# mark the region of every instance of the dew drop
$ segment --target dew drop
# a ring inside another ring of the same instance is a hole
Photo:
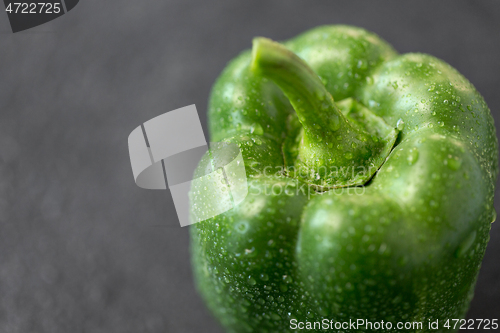
[[[281,317],[277,314],[273,312],[272,311],[270,315],[272,319],[276,321],[281,320]]]
[[[254,134],[261,135],[264,133],[263,129],[261,125],[257,123],[255,123],[251,125],[250,129],[250,133]]]
[[[404,127],[405,127],[405,123],[404,123],[403,119],[400,118],[397,122],[396,126],[397,130],[402,131],[403,131]]]
[[[415,148],[411,148],[413,149],[410,149],[407,159],[408,163],[410,166],[416,163],[418,159],[419,155],[418,150]]]
[[[462,161],[460,159],[456,158],[448,158],[445,163],[450,169],[455,171],[459,169],[461,166]]]
[[[457,257],[458,258],[463,256],[470,248],[474,242],[476,238],[476,231],[473,231],[473,232],[469,234],[461,244],[460,244],[455,252],[455,257]]]
[[[240,233],[246,233],[247,229],[248,231],[249,226],[248,222],[244,221],[242,221],[236,225],[236,230]]]

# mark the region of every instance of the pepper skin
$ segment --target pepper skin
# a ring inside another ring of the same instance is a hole
[[[391,46],[374,34],[359,28],[346,26],[322,26],[281,44],[262,38],[255,38],[252,51],[245,51],[230,63],[218,79],[212,91],[208,112],[211,141],[235,142],[242,151],[248,179],[249,194],[241,204],[226,213],[191,226],[191,254],[196,284],[207,305],[228,332],[300,332],[291,322],[347,321],[360,319],[390,322],[395,326],[385,332],[398,332],[396,322],[423,322],[422,332],[446,331],[443,325],[447,319],[464,318],[473,294],[475,282],[489,238],[489,231],[496,216],[493,206],[494,187],[498,171],[498,147],[494,124],[486,103],[470,82],[446,63],[429,55],[413,53],[398,55]],[[429,330],[428,322],[440,322],[439,330]],[[359,327],[342,330],[346,332],[364,331]]]

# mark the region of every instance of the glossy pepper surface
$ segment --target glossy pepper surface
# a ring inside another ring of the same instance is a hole
[[[216,82],[211,95],[208,112],[211,141],[235,142],[242,151],[248,178],[249,193],[242,203],[229,212],[190,226],[192,261],[196,283],[209,308],[229,332],[281,332],[300,331],[293,323],[320,322],[324,319],[341,322],[360,319],[391,322],[422,322],[425,333],[429,321],[440,320],[439,331],[444,331],[443,322],[464,317],[472,297],[476,279],[489,238],[489,230],[496,216],[493,206],[494,187],[498,171],[498,150],[494,123],[486,103],[470,82],[445,62],[429,55],[414,53],[400,55],[387,43],[377,36],[360,28],[345,26],[323,26],[308,31],[282,44],[263,38],[254,38],[253,49],[242,53],[228,65]]]

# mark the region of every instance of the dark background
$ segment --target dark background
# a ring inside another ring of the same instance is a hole
[[[188,228],[180,228],[169,192],[142,190],[134,184],[128,155],[127,136],[136,126],[164,112],[195,103],[205,126],[207,100],[212,83],[228,61],[243,49],[250,47],[252,37],[259,35],[284,40],[316,25],[344,23],[364,27],[379,34],[401,52],[426,52],[443,59],[463,73],[484,96],[498,124],[500,120],[500,5],[499,0],[483,1],[233,1],[83,0],[69,13],[51,22],[25,32],[12,34],[5,13],[0,13],[0,332],[13,333],[48,332],[53,333],[222,332],[194,289],[189,261]],[[500,318],[500,267],[498,260],[500,245],[500,226],[498,222],[492,225],[491,237],[469,314],[470,318]],[[500,198],[497,190],[496,206],[499,211]]]

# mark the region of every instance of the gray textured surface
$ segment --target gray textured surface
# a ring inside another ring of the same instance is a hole
[[[500,22],[500,2],[486,1],[217,1],[83,0],[69,14],[30,31],[13,35],[9,30],[6,15],[0,15],[0,332],[13,333],[48,332],[52,333],[203,332],[222,332],[193,289],[188,253],[188,228],[179,228],[168,191],[145,191],[134,185],[128,156],[127,136],[139,124],[169,110],[195,103],[205,124],[205,112],[210,86],[227,61],[248,46],[255,34],[282,40],[319,24],[344,23],[362,26],[379,34],[401,52],[418,51],[432,54],[450,63],[471,80],[486,99],[498,124],[500,119]],[[490,242],[479,279],[475,298],[469,313],[470,318],[498,318],[500,311],[500,268],[497,257],[500,249],[500,224],[493,224]],[[498,211],[500,201],[497,192],[496,206]]]

